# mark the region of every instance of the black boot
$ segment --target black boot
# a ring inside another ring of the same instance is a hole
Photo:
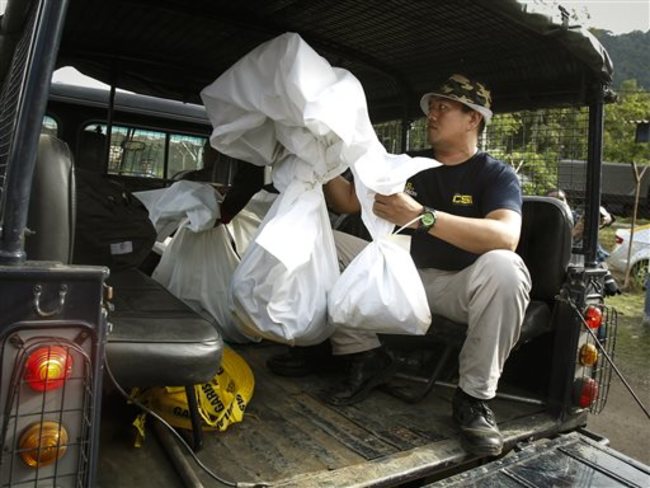
[[[349,355],[349,374],[342,384],[334,387],[324,393],[323,397],[326,402],[334,406],[349,405],[361,401],[367,397],[373,389],[387,382],[396,372],[397,364],[389,354],[382,348],[378,348],[371,350]]]
[[[503,448],[503,440],[492,411],[486,401],[472,397],[458,388],[455,393],[452,403],[453,417],[461,429],[461,439],[464,450],[479,456],[495,456],[500,454]]]
[[[335,357],[331,355],[331,347],[328,341],[314,346],[298,347],[290,347],[287,352],[274,355],[269,358],[266,363],[268,368],[274,373],[280,376],[293,377],[299,377],[314,373],[332,370],[336,368],[336,364]]]

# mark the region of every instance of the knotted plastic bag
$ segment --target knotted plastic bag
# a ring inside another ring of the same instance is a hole
[[[269,226],[263,222],[260,235],[249,247],[235,273],[231,283],[232,306],[242,332],[247,335],[258,335],[267,339],[290,344],[307,345],[320,343],[332,334],[333,329],[327,322],[327,293],[338,277],[338,266],[332,234],[320,186],[307,191],[291,187],[281,194],[270,209],[265,220],[273,220],[275,225]],[[285,243],[282,252],[271,254],[263,244],[274,240]]]
[[[405,245],[398,242],[404,237],[392,234],[393,224],[375,215],[372,211],[375,193],[389,195],[403,191],[406,179],[414,173],[440,165],[433,160],[425,158],[411,158],[405,155],[397,156],[385,154],[378,148],[374,158],[365,158],[352,166],[355,182],[355,189],[362,208],[362,218],[373,239],[355,258],[344,271],[332,289],[328,300],[329,320],[334,326],[382,333],[423,335],[431,324],[431,316],[423,284],[409,251],[410,238]]]
[[[157,238],[160,242],[177,230],[183,221],[195,232],[213,227],[216,221],[220,216],[220,205],[222,198],[210,184],[183,180],[176,182],[167,188],[137,192],[133,194],[145,205],[149,213],[149,217],[157,232]]]

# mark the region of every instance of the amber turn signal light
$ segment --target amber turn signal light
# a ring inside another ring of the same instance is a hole
[[[45,421],[41,423],[37,422],[29,425],[22,433],[19,440],[19,452],[20,456],[27,466],[34,468],[45,466],[54,462],[62,457],[66,453],[68,442],[68,434],[66,429],[61,425],[53,421]]]

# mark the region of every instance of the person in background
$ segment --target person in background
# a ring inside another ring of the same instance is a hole
[[[572,234],[574,247],[581,247],[584,229],[584,215],[578,215],[576,211],[571,208],[567,201],[566,194],[562,189],[555,188],[548,191],[546,196],[556,198],[564,204],[571,214],[573,227]],[[607,271],[604,280],[604,293],[609,296],[621,294],[621,292],[616,281],[609,271]],[[603,206],[600,206],[600,229],[610,225],[616,220]],[[604,263],[609,254],[598,241],[596,252],[596,261],[600,266],[605,267]]]
[[[568,203],[565,192],[561,189],[552,189],[547,194],[547,196],[557,198],[567,206],[571,212],[573,219],[573,228],[572,235],[574,243],[574,246],[579,247],[582,243],[584,228],[584,215],[580,214],[575,210],[572,209]],[[602,206],[599,207],[600,219],[599,229],[601,229],[612,224],[615,220],[613,216]],[[599,264],[604,262],[609,255],[609,254],[598,241],[597,248],[596,259]]]

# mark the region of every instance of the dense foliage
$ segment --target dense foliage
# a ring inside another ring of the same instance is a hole
[[[614,86],[621,90],[624,80],[636,79],[639,87],[650,91],[650,30],[644,33],[640,31],[635,31],[627,34],[617,35],[612,35],[609,31],[597,29],[592,29],[592,33],[596,36],[606,49],[612,59],[615,68],[614,75]]]
[[[650,163],[650,143],[635,143],[635,135],[637,122],[643,120],[650,120],[650,91],[641,91],[636,80],[627,80],[621,83],[618,102],[606,107],[604,143],[604,157],[605,161],[626,162],[635,162],[645,164]],[[650,73],[650,65],[646,65],[646,70]]]

